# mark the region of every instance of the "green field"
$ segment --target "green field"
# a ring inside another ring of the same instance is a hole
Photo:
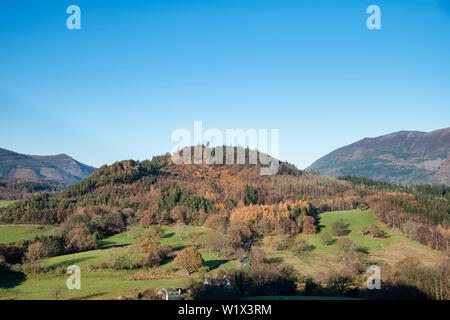
[[[62,299],[113,299],[123,295],[131,295],[134,291],[152,288],[158,291],[167,286],[185,287],[187,279],[200,276],[195,274],[187,276],[185,271],[177,269],[172,259],[165,261],[160,267],[144,270],[148,272],[155,272],[155,279],[147,280],[127,280],[130,276],[143,270],[117,270],[101,269],[89,270],[88,266],[110,261],[112,254],[117,250],[125,250],[125,247],[138,241],[131,238],[129,233],[122,233],[104,239],[102,249],[88,251],[54,257],[44,260],[44,264],[52,268],[49,273],[38,276],[25,275],[21,273],[0,273],[0,299],[50,299],[54,287],[63,288]],[[319,273],[333,271],[339,266],[336,256],[335,243],[325,247],[319,240],[320,234],[331,230],[331,226],[334,221],[341,220],[348,224],[346,236],[369,252],[368,257],[369,263],[377,263],[384,262],[392,264],[407,256],[414,256],[426,264],[436,264],[441,257],[440,253],[405,238],[395,231],[380,224],[369,210],[352,210],[350,211],[328,212],[320,215],[320,233],[310,236],[297,234],[297,237],[306,239],[313,247],[312,251],[302,254],[295,254],[288,250],[274,250],[267,244],[268,238],[254,245],[263,246],[267,253],[267,258],[275,263],[281,263],[291,265],[303,274],[313,276]],[[170,245],[180,249],[193,244],[189,236],[195,233],[206,233],[208,229],[201,227],[170,227],[164,226],[161,245]],[[7,243],[23,237],[32,237],[37,230],[32,226],[19,226],[17,227],[0,227],[0,233]],[[219,268],[230,269],[237,268],[238,262],[224,259],[211,252],[201,252],[206,264],[212,272]],[[64,287],[68,275],[57,272],[75,264],[81,268],[81,290],[69,290]],[[363,237],[358,234],[362,224],[368,225],[376,224],[389,234],[388,238],[382,239]],[[44,232],[52,232],[51,227]]]
[[[11,204],[19,200],[0,200],[0,208],[9,206]]]
[[[0,225],[0,244],[7,243],[14,243],[21,239],[30,239],[37,235],[52,235],[54,228],[53,226],[38,226],[32,225],[24,226],[4,225]]]
[[[340,238],[348,238],[354,242],[357,246],[368,252],[368,262],[372,264],[385,263],[392,265],[403,258],[410,256],[418,258],[425,264],[432,265],[438,262],[441,256],[441,253],[406,238],[397,231],[390,229],[378,222],[370,210],[351,210],[347,211],[326,212],[319,215],[319,222],[320,232],[314,235],[298,235],[297,238],[304,238],[313,249],[309,252],[301,254],[295,254],[288,250],[274,250],[267,245],[267,240],[262,244],[267,252],[269,258],[280,263],[290,264],[303,274],[313,276],[321,272],[326,273],[335,270],[339,265],[336,256],[337,251],[336,244],[325,245],[320,241],[320,237],[323,232],[327,232],[331,234],[331,226],[335,221],[342,220],[347,224],[347,235],[339,237],[331,236],[336,240]],[[362,225],[369,226],[375,224],[388,234],[388,238],[380,239],[359,235]]]
[[[126,280],[130,276],[134,274],[139,270],[89,270],[87,265],[107,262],[113,250],[123,250],[123,246],[131,244],[137,241],[130,238],[127,233],[115,235],[104,240],[104,248],[49,258],[43,262],[54,270],[76,264],[81,268],[81,290],[71,290],[65,289],[65,283],[68,275],[59,274],[55,271],[39,276],[26,276],[21,273],[0,274],[0,299],[51,299],[52,288],[59,287],[63,288],[62,299],[112,299],[122,295],[130,295],[136,290],[141,290],[152,288],[158,291],[164,287],[173,286],[183,286],[189,277],[198,277],[197,273],[189,276],[181,270],[177,271],[176,278],[145,280]],[[162,237],[161,246],[166,244],[179,247],[189,246],[186,235],[193,232],[207,232],[207,229],[199,227],[187,227],[182,230],[177,228],[163,227],[164,233]],[[215,253],[201,252],[206,264],[212,271],[218,268],[235,268],[237,264],[235,261],[229,261],[219,257]],[[164,262],[162,266],[154,269],[165,271],[174,267],[173,259]]]
[[[358,246],[367,249],[368,251],[379,250],[386,247],[391,243],[400,241],[400,238],[389,229],[378,222],[370,210],[352,210],[348,211],[327,212],[320,215],[319,225],[321,231],[313,236],[307,237],[309,243],[316,248],[312,252],[319,253],[332,253],[335,248],[333,245],[326,246],[320,242],[320,237],[322,232],[327,232],[331,235],[331,227],[334,222],[341,220],[347,225],[347,232],[350,232],[345,236],[353,241]],[[369,226],[375,224],[390,235],[386,239],[382,239],[360,236],[358,233],[361,229],[363,225]],[[332,236],[336,239],[340,238]]]

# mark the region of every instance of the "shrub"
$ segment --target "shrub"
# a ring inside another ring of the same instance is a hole
[[[315,225],[315,221],[314,217],[310,216],[304,216],[303,219],[303,228],[302,232],[305,234],[314,234],[317,232],[317,228]]]
[[[87,265],[87,269],[91,271],[97,269],[98,267],[91,263],[90,263],[88,264]]]
[[[44,247],[42,243],[40,242],[34,242],[28,246],[27,250],[25,254],[25,259],[27,262],[34,263],[38,262],[40,260],[46,256],[46,252]]]
[[[312,250],[314,248],[310,245],[309,245],[307,241],[303,239],[297,239],[294,243],[291,249],[291,251],[297,254],[299,254],[307,252]]]
[[[156,248],[150,252],[148,257],[147,258],[144,263],[144,266],[149,267],[159,266],[172,252],[173,248],[169,246],[164,246],[160,248]]]
[[[0,270],[2,269],[6,269],[8,266],[8,264],[5,257],[4,256],[0,254]]]
[[[321,243],[327,246],[333,243],[334,242],[334,238],[327,232],[323,232],[320,236],[320,239]]]
[[[314,290],[317,286],[317,285],[311,277],[307,277],[305,280],[304,295],[307,296],[311,296]]]
[[[139,299],[137,300],[160,300],[160,299],[157,294],[157,293],[154,289],[150,288],[148,289],[146,289],[146,290],[139,293],[138,294],[137,298]]]
[[[369,227],[363,224],[362,226],[361,224],[361,229],[359,233],[360,233],[361,236],[365,236],[370,234],[370,232]]]
[[[19,263],[23,260],[24,254],[24,248],[20,246],[14,245],[5,244],[1,244],[0,247],[0,255],[2,255],[5,259],[7,263],[11,264],[15,264]]]
[[[54,300],[58,300],[62,298],[63,294],[63,292],[65,289],[65,287],[61,285],[55,285],[51,287],[49,291],[49,295],[50,299]]]
[[[60,275],[62,275],[66,274],[67,269],[66,266],[60,266],[56,268],[55,272]]]
[[[276,250],[287,250],[293,247],[295,237],[285,236],[281,236],[280,238],[276,238],[273,242],[271,246]]]
[[[13,272],[22,272],[23,270],[23,265],[18,263],[16,264],[11,265],[9,269]]]
[[[354,296],[356,295],[357,287],[354,279],[350,274],[344,273],[335,273],[331,274],[328,280],[328,286],[335,290],[338,293],[342,295],[349,296]]]
[[[140,266],[140,262],[139,251],[137,247],[130,247],[124,249],[120,248],[116,249],[112,249],[109,260],[110,262],[109,264],[112,269],[117,270],[121,270],[134,269]]]
[[[369,229],[369,232],[372,237],[379,238],[386,238],[387,236],[386,232],[385,232],[378,227],[377,225],[373,224],[372,224]]]
[[[185,249],[184,249],[178,253],[174,260],[175,264],[182,267],[186,269],[188,273],[191,273],[196,271],[201,267],[203,266],[204,262],[204,261],[199,251],[193,247],[189,247]]]
[[[355,251],[357,247],[356,246],[354,242],[347,238],[340,238],[342,239],[338,239],[335,244],[337,249],[339,253],[343,254],[349,251]]]
[[[215,232],[209,232],[202,236],[200,242],[202,247],[209,251],[215,252],[222,256],[227,256],[231,255],[234,251],[230,240],[228,236]]]
[[[257,266],[257,265],[265,263],[266,255],[266,254],[265,250],[259,247],[254,247],[251,249],[250,256],[250,262],[251,266]]]
[[[346,234],[346,227],[347,227],[343,221],[337,221],[332,224],[332,234],[335,236],[342,236]]]

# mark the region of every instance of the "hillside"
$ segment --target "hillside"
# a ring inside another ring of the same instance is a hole
[[[334,177],[346,175],[355,175],[394,183],[407,184],[450,184],[450,127],[430,132],[402,131],[374,138],[366,138],[336,150],[319,159],[305,170],[319,172],[328,176]]]
[[[0,148],[0,178],[30,180],[38,180],[53,181],[66,184],[74,184],[87,177],[95,168],[83,164],[64,154],[52,156],[41,156],[20,154],[15,152]]]
[[[0,200],[13,200],[30,198],[33,196],[38,195],[43,193],[47,193],[53,195],[60,192],[69,186],[67,184],[60,182],[48,180],[11,179],[0,179]]]
[[[235,297],[312,295],[311,280],[317,289],[314,295],[329,296],[355,296],[357,288],[361,297],[369,293],[363,291],[366,265],[377,262],[392,271],[391,287],[397,290],[399,283],[408,282],[407,297],[429,297],[448,288],[447,282],[441,282],[439,289],[427,287],[429,277],[446,277],[447,271],[440,267],[450,243],[450,225],[448,217],[449,189],[428,186],[424,188],[409,188],[357,178],[337,179],[298,170],[288,163],[280,162],[278,174],[271,176],[260,176],[260,165],[240,165],[174,164],[169,154],[142,161],[126,160],[103,166],[78,183],[55,195],[44,194],[10,204],[0,210],[0,222],[6,224],[39,224],[35,238],[20,226],[9,226],[3,241],[16,243],[0,244],[0,259],[3,254],[3,265],[10,273],[0,276],[0,287],[6,287],[3,296],[10,297],[12,293],[8,288],[18,288],[21,297],[32,298],[56,297],[59,291],[53,288],[56,280],[74,260],[82,266],[84,281],[90,289],[82,295],[65,292],[68,297],[83,299],[93,297],[108,298],[122,296],[134,297],[154,294],[146,289],[158,290],[168,284],[189,289],[192,299]],[[244,281],[245,285],[233,284],[233,290],[204,286],[203,278],[218,273]],[[425,277],[401,279],[396,276],[413,262],[414,275],[418,274]],[[334,290],[336,277],[342,277],[352,288]],[[55,227],[54,235],[48,235],[45,224]],[[36,288],[36,280],[46,278],[45,285]],[[196,256],[195,260],[183,264],[188,254]],[[385,291],[387,297],[399,296]],[[446,292],[435,298],[448,297]],[[422,265],[412,258],[421,259]]]
[[[405,238],[377,222],[370,211],[351,210],[353,211],[329,212],[320,215],[321,231],[314,235],[298,235],[294,238],[287,238],[283,236],[270,236],[255,242],[254,248],[265,250],[267,254],[265,262],[270,266],[282,264],[311,279],[317,284],[311,296],[306,296],[300,280],[297,298],[312,299],[319,295],[326,299],[326,289],[320,286],[324,275],[343,267],[345,262],[341,261],[338,239],[350,238],[356,245],[368,251],[363,262],[380,265],[386,281],[392,265],[399,270],[404,259],[412,256],[420,258],[422,264],[429,267],[438,266],[442,259],[438,252],[427,248]],[[104,238],[102,249],[92,250],[47,258],[42,263],[50,268],[45,277],[38,275],[29,275],[25,278],[15,274],[9,277],[0,273],[0,295],[0,299],[50,299],[54,298],[54,289],[63,279],[60,271],[75,263],[83,269],[83,290],[62,290],[58,299],[115,299],[120,296],[131,297],[150,288],[156,291],[168,286],[181,287],[186,289],[189,283],[202,275],[198,272],[186,276],[185,272],[177,269],[173,258],[162,261],[160,265],[150,268],[120,269],[109,267],[112,260],[131,249],[139,241],[130,231]],[[196,242],[200,247],[208,275],[239,270],[239,262],[231,257],[225,257],[212,248],[204,246],[201,238],[214,236],[214,231],[206,227],[192,227],[182,228],[179,224],[161,227],[162,236],[161,247],[167,245],[182,247],[189,246],[189,235],[201,234],[200,239]],[[324,233],[330,233],[334,222],[341,219],[348,223],[347,228],[349,232],[348,236],[337,237],[332,244],[326,245],[319,241]],[[35,226],[25,226],[15,227],[7,226],[7,231],[0,239],[0,243],[11,242],[24,237],[31,237],[30,229],[39,228]],[[382,239],[361,236],[359,232],[363,225],[375,224],[388,233],[388,238]],[[294,242],[304,239],[311,247],[300,254],[287,246],[280,248],[273,245],[279,242]],[[375,292],[362,291],[359,298],[380,298]],[[35,234],[48,233],[51,229],[46,225],[44,230],[34,230]],[[363,273],[361,277],[361,289],[367,275]],[[331,291],[332,296],[337,295]],[[383,282],[383,287],[388,284]]]
[[[139,162],[131,160],[117,162],[110,166],[102,166],[85,179],[54,196],[44,194],[28,200],[20,201],[0,210],[0,222],[13,223],[61,224],[74,215],[82,215],[88,220],[98,216],[99,227],[102,234],[118,232],[109,219],[121,220],[118,227],[136,222],[146,225],[180,222],[193,225],[202,225],[209,216],[218,215],[228,216],[244,207],[259,205],[274,213],[283,210],[281,203],[287,203],[286,221],[280,213],[276,213],[279,225],[271,224],[271,228],[287,228],[290,222],[292,231],[303,225],[296,212],[291,212],[296,206],[305,207],[309,213],[337,210],[348,210],[370,206],[381,221],[399,229],[405,224],[411,224],[418,228],[423,227],[424,233],[412,232],[417,241],[444,251],[447,247],[446,232],[450,224],[448,210],[448,197],[450,193],[447,189],[401,189],[393,185],[376,187],[366,182],[341,180],[299,170],[288,163],[280,162],[278,174],[271,176],[260,176],[259,165],[231,165],[183,164],[177,165],[172,162],[170,155],[166,155]],[[90,230],[94,233],[97,227]]]

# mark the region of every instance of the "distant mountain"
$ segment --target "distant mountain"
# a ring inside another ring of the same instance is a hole
[[[95,168],[88,166],[77,161],[67,155],[63,154],[52,156],[41,156],[20,154],[15,152],[0,148],[0,178],[15,179],[43,180],[54,181],[66,184],[74,184],[87,177]]]
[[[366,138],[338,149],[317,160],[305,170],[318,172],[333,177],[345,175],[354,175],[396,183],[407,184],[443,184],[450,185],[450,127],[430,132],[401,131],[373,138]]]

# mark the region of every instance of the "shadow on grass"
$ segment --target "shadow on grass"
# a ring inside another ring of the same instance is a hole
[[[1,272],[0,275],[0,288],[5,289],[10,289],[15,287],[19,285],[25,281],[26,280],[26,276],[24,273],[20,272]]]
[[[119,247],[123,247],[127,246],[132,243],[120,244],[116,244],[115,242],[109,241],[102,241],[101,244],[101,248],[99,249],[106,249]]]
[[[178,246],[173,247],[173,251],[180,251],[188,247],[184,245],[180,245]]]
[[[361,252],[367,254],[369,254],[369,249],[365,247],[361,246],[358,246],[356,249],[357,252]]]
[[[210,270],[213,270],[219,267],[219,266],[228,262],[228,260],[212,260],[205,262],[204,265],[209,267]]]
[[[341,232],[341,236],[346,236],[352,231],[350,230],[346,229],[342,231]]]
[[[91,259],[93,257],[82,257],[84,258],[72,259],[63,261],[52,265],[51,268],[51,269],[55,269],[59,267],[66,266],[68,266]]]
[[[170,263],[175,260],[174,259],[173,257],[172,257],[168,258],[167,258],[163,260],[160,264],[160,266],[162,266]]]
[[[161,238],[170,238],[174,236],[175,234],[175,232],[167,232],[169,233],[165,233]]]
[[[282,263],[284,260],[283,258],[279,257],[275,257],[266,259],[265,258],[265,262],[271,264],[273,263],[276,264]]]
[[[105,294],[107,293],[105,292],[98,292],[100,293],[96,293],[84,296],[79,297],[75,297],[68,300],[86,300],[92,298],[93,298],[104,295]]]

